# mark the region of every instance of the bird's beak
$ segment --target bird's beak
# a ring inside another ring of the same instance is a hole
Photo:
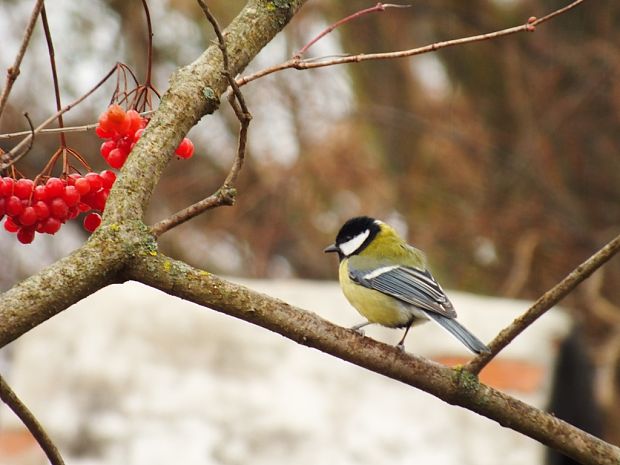
[[[330,245],[324,249],[324,253],[339,252],[339,248],[334,244],[332,244]]]

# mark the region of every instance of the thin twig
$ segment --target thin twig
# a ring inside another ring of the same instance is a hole
[[[218,45],[222,53],[223,74],[228,80],[231,87],[231,92],[228,99],[240,123],[240,129],[236,156],[231,168],[222,186],[213,194],[208,197],[181,210],[170,217],[153,225],[150,232],[157,237],[173,228],[210,209],[225,205],[229,206],[234,205],[236,194],[234,185],[243,166],[247,141],[247,131],[252,117],[248,109],[244,98],[236,82],[229,69],[229,62],[225,40],[218,23],[203,0],[197,0],[205,15],[212,26],[218,39]]]
[[[29,131],[27,136],[8,152],[4,154],[0,155],[0,170],[3,170],[13,165],[23,157],[28,152],[22,149],[29,144],[34,136],[36,135],[60,116],[79,104],[93,93],[117,70],[116,64],[97,84],[86,93],[49,117],[33,131]]]
[[[237,83],[240,87],[248,83],[273,73],[292,68],[299,70],[317,68],[348,63],[355,63],[373,60],[382,60],[408,57],[436,51],[445,48],[498,38],[522,32],[534,32],[537,26],[551,19],[572,9],[580,4],[585,0],[576,0],[570,4],[538,19],[532,18],[522,25],[484,34],[434,43],[426,46],[412,49],[392,52],[351,55],[332,59],[320,60],[302,60],[297,56],[280,64],[269,67],[254,73],[237,79]]]
[[[57,448],[49,436],[33,414],[17,396],[0,374],[0,398],[20,419],[36,440],[52,465],[64,465],[64,462]]]
[[[334,23],[326,28],[294,54],[292,58],[301,58],[306,51],[323,37],[339,27],[364,15],[376,12],[383,12],[387,8],[407,8],[412,5],[385,4],[381,3],[377,3],[375,6],[364,9],[350,15]]]
[[[38,133],[38,135],[52,135],[57,134],[61,132],[69,133],[76,132],[85,132],[96,128],[99,123],[89,123],[89,124],[78,126],[72,126],[60,128],[41,129]],[[23,131],[11,133],[4,134],[0,134],[0,140],[2,140],[29,135],[33,133],[32,129],[27,131]],[[148,116],[155,112],[153,109],[148,111],[138,113],[142,116]]]
[[[28,146],[25,151],[26,152],[30,151],[34,142],[35,135],[34,131],[34,127],[31,119],[28,113],[26,112],[25,111],[24,116],[28,123],[30,130],[30,134],[32,135],[30,139],[30,142]]]
[[[247,142],[247,131],[252,117],[247,108],[243,99],[235,101],[234,93],[229,96],[229,101],[234,110],[237,117],[240,123],[240,130],[238,140],[237,154],[230,171],[223,184],[222,188],[231,188],[236,183],[239,173],[242,169],[245,158],[245,154]],[[233,84],[230,85],[241,95],[236,83],[232,80]]]
[[[501,331],[489,345],[490,353],[482,354],[471,360],[464,368],[471,373],[477,374],[504,348],[537,319],[560,301],[580,283],[620,251],[620,234],[588,259],[577,267],[560,282],[544,294],[522,315],[513,321],[508,327]]]
[[[45,4],[41,10],[41,18],[43,25],[50,61],[55,96],[57,112],[60,112],[62,108],[58,78],[55,59],[55,53],[46,13]],[[66,139],[64,133],[60,132],[60,143],[62,147],[66,147]],[[62,113],[58,113],[58,125],[61,129],[64,125]]]
[[[146,73],[145,86],[150,86],[152,77],[152,69],[153,45],[152,43],[153,39],[153,35],[151,19],[149,9],[146,0],[142,0],[143,8],[145,12],[147,28],[148,36],[147,59],[147,68]]]
[[[12,66],[7,69],[7,76],[4,88],[0,97],[0,117],[1,117],[7,102],[14,83],[20,73],[20,67],[39,15],[43,6],[43,0],[37,0],[34,7],[25,30],[21,44]]]

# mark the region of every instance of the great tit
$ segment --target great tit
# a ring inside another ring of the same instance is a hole
[[[367,321],[351,328],[355,330],[374,323],[393,328],[405,328],[405,333],[397,346],[402,349],[404,345],[404,341],[411,326],[431,320],[437,323],[464,344],[468,349],[477,354],[490,351],[485,344],[456,321],[456,311],[441,287],[428,270],[424,253],[406,243],[393,228],[381,221],[365,216],[351,218],[341,228],[337,235],[335,243],[327,247],[324,252],[336,252],[339,258],[339,280],[344,294],[348,300]]]

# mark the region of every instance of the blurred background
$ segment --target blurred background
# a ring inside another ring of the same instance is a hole
[[[247,161],[239,180],[237,206],[212,211],[162,236],[161,250],[196,266],[235,277],[279,279],[336,279],[335,263],[321,254],[345,219],[362,213],[393,223],[415,245],[428,252],[435,274],[445,287],[479,294],[528,299],[537,298],[620,231],[620,3],[586,1],[582,6],[539,27],[536,32],[444,50],[408,59],[374,62],[308,71],[284,71],[249,84],[242,89],[254,118],[250,127]],[[415,1],[411,7],[365,16],[333,32],[311,48],[307,57],[399,50],[522,24],[531,16],[541,16],[569,2],[553,0],[476,0],[468,1]],[[117,61],[124,61],[143,77],[146,63],[146,28],[140,1],[92,1],[87,5],[59,0],[47,6],[65,104],[85,92]],[[615,258],[562,302],[573,319],[594,368],[593,383],[597,404],[604,411],[602,435],[612,443],[620,444],[620,260]],[[235,153],[238,122],[224,103],[218,114],[207,116],[189,133],[198,150],[192,161],[173,161],[157,189],[147,220],[152,223],[210,194],[221,185]],[[170,72],[194,59],[214,37],[195,2],[188,0],[150,1],[155,39],[155,85],[164,92]],[[53,112],[54,102],[46,46],[38,26],[0,126],[0,134],[28,128],[22,114],[26,110],[35,123]],[[247,73],[284,61],[329,24],[374,2],[312,0],[248,68]],[[39,237],[30,247],[18,245],[15,237],[0,231],[0,291],[78,246],[87,237],[78,228],[67,228],[49,241]],[[0,5],[0,26],[4,32],[0,68],[5,70],[12,62],[33,2],[5,0]],[[66,125],[93,123],[110,101],[112,83],[67,115]],[[57,137],[42,135],[19,168],[27,175],[35,175],[58,145]],[[105,168],[97,150],[100,142],[91,131],[68,136],[70,142],[98,169]],[[245,2],[231,0],[208,2],[222,25],[229,23]],[[0,147],[8,151],[14,141],[0,139]]]

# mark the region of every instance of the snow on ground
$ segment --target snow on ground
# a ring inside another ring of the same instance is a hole
[[[52,434],[69,464],[182,465],[373,464],[482,465],[541,464],[541,448],[537,443],[475,414],[447,404],[427,394],[316,351],[298,345],[274,333],[197,306],[133,282],[105,288],[14,342],[9,382]],[[313,311],[340,325],[352,325],[361,319],[345,301],[335,283],[295,281],[241,281],[245,285]],[[544,408],[556,341],[567,332],[569,323],[562,312],[552,311],[524,333],[504,355],[505,359],[528,360],[545,368],[547,376],[535,392],[511,392],[524,400]],[[482,297],[450,292],[461,322],[486,342],[528,306],[526,302]],[[426,356],[447,355],[465,356],[467,352],[439,328],[429,324],[411,330],[406,350]],[[387,342],[397,342],[402,332],[373,327],[365,334]],[[0,430],[20,427],[5,406],[0,407]]]

